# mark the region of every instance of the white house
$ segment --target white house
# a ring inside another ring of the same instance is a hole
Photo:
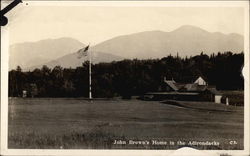
[[[213,101],[213,102],[217,103],[221,103],[222,95],[223,94],[216,90],[216,87],[210,86],[208,86],[208,84],[201,76],[199,77],[198,77],[194,83],[186,84],[182,83],[178,83],[173,80],[167,80],[165,76],[164,79],[164,83],[159,87],[158,91],[162,92],[166,92],[164,94],[168,95],[172,94],[171,95],[177,94],[176,95],[175,97],[179,96],[179,99],[186,97],[189,95],[190,95],[190,99],[195,100]],[[188,93],[196,93],[195,95]],[[182,95],[186,94],[185,95],[185,96]]]
[[[206,81],[201,77],[199,77],[194,83],[194,84],[203,85],[207,85]]]

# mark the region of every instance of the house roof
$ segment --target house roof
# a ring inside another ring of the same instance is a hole
[[[194,82],[194,83],[198,83],[200,81],[206,82],[205,81],[202,77],[198,77]]]
[[[223,95],[219,91],[218,92],[214,86],[202,85],[197,84],[199,83],[191,83],[187,84],[181,83],[177,83],[173,80],[166,80],[165,78],[164,83],[165,83],[172,89],[174,90],[172,91],[179,91],[183,93],[184,92],[202,92],[207,90],[208,91],[215,95]],[[197,81],[198,80],[200,79],[204,81],[203,77],[198,77]]]
[[[178,91],[178,86],[177,88],[176,84],[174,80],[166,80],[164,81],[167,85],[168,83],[168,86],[172,88],[174,91]]]
[[[194,78],[194,83],[198,80],[200,79],[201,80],[205,81],[206,83],[207,79],[206,78],[202,76],[198,76],[195,80]]]
[[[212,93],[212,94],[217,95],[222,95],[222,93],[217,90],[215,89],[217,88],[208,88],[206,89]]]
[[[184,85],[184,87],[180,90],[189,91],[196,91],[200,92],[201,91],[205,91],[207,88],[207,86],[203,85],[199,85],[196,83],[192,84],[188,84]]]
[[[186,84],[180,83],[175,83],[175,86],[179,89],[183,88]]]

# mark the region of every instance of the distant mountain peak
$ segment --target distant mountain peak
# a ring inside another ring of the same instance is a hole
[[[182,33],[187,32],[191,32],[202,33],[200,32],[204,33],[208,33],[209,32],[199,27],[191,25],[184,25],[178,28],[171,32],[176,32],[174,33],[178,32]]]

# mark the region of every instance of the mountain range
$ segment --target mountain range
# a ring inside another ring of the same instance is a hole
[[[175,55],[178,53],[179,56],[193,56],[201,53],[202,51],[206,54],[229,51],[236,53],[243,51],[244,47],[244,40],[243,36],[235,33],[229,34],[225,34],[218,32],[209,32],[198,27],[186,25],[170,32],[158,31],[149,31],[143,32],[120,36],[105,41],[91,47],[91,50],[93,58],[93,63],[117,61],[124,59],[131,59],[136,58],[141,59],[160,58],[170,55],[168,54]],[[10,69],[15,69],[18,64],[24,69],[30,70],[41,67],[42,65],[46,65],[51,68],[57,65],[64,67],[70,67],[74,68],[78,66],[81,66],[82,62],[86,60],[86,56],[80,59],[77,58],[77,51],[86,46],[82,43],[72,38],[62,38],[58,39],[51,39],[34,42],[15,44],[10,46]]]
[[[137,33],[129,35],[119,36],[96,45],[93,49],[99,51],[110,53],[127,58],[138,58],[142,59],[155,58],[160,58],[166,56],[170,54],[174,55],[178,52],[180,56],[193,56],[199,54],[203,51],[204,53],[208,54],[227,51],[231,51],[236,53],[243,51],[244,45],[243,36],[236,34],[228,34],[228,35],[217,32],[211,33],[202,29],[201,28],[187,25],[185,25],[171,32],[155,31],[150,31]]]

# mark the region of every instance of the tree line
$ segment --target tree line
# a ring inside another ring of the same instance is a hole
[[[140,60],[136,59],[130,60],[126,59],[121,61],[116,61],[109,63],[100,63],[92,65],[92,91],[93,97],[112,97],[121,96],[124,98],[129,98],[133,95],[141,95],[147,92],[157,91],[162,82],[164,77],[168,79],[173,79],[177,82],[184,83],[192,83],[197,77],[201,76],[206,79],[209,85],[214,85],[219,90],[240,90],[244,89],[244,80],[241,71],[244,64],[244,53],[234,54],[231,52],[227,52],[207,55],[202,52],[200,55],[193,56],[182,58],[177,55],[173,56],[170,55],[160,59],[156,59]],[[9,71],[9,97],[15,97],[22,96],[23,90],[27,90],[28,96],[37,97],[88,97],[89,89],[89,77],[88,72],[89,68],[89,64],[86,60],[81,66],[74,69],[70,68],[64,68],[57,66],[51,69],[44,65],[41,69],[35,69],[32,71],[22,71],[21,67],[19,66],[14,70]]]

